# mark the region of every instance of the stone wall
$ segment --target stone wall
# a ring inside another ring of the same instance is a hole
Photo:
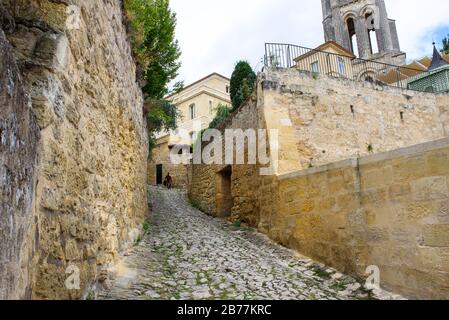
[[[449,96],[414,92],[384,87],[369,83],[358,83],[326,77],[315,79],[309,75],[290,70],[269,70],[259,75],[257,91],[254,97],[229,118],[219,129],[234,128],[277,129],[279,134],[279,168],[273,176],[260,176],[259,171],[260,165],[231,165],[232,218],[241,220],[267,234],[273,239],[306,255],[360,278],[365,278],[366,268],[371,265],[379,266],[381,273],[381,286],[413,298],[449,298],[448,285],[449,268],[447,235],[448,213],[449,141],[447,137]],[[189,170],[189,195],[192,203],[211,215],[222,216],[219,208],[223,200],[220,175],[227,166],[216,165],[190,165]]]
[[[231,175],[231,194],[233,202],[231,218],[235,220],[238,219],[253,225],[257,224],[259,220],[259,209],[257,193],[258,193],[259,169],[258,165],[251,166],[245,165],[230,165]],[[228,166],[224,164],[215,164],[213,165],[191,165],[188,169],[188,176],[189,180],[188,187],[189,196],[193,202],[205,211],[215,216],[221,216],[220,208],[222,204],[224,195],[221,190],[222,179],[221,174]],[[225,129],[256,129],[265,127],[265,122],[263,113],[257,107],[256,95],[254,95],[230,118],[225,122],[220,125],[217,129],[223,133]],[[247,158],[247,150],[245,150],[245,158]],[[234,140],[234,150],[236,150],[236,145]],[[223,156],[225,147],[223,142]]]
[[[7,0],[5,5],[14,18],[16,26],[6,37],[13,47],[40,130],[41,137],[38,143],[40,165],[38,166],[35,196],[36,224],[36,262],[32,267],[33,272],[30,287],[31,296],[38,299],[69,298],[79,298],[90,282],[96,278],[101,269],[111,263],[121,250],[132,244],[137,237],[147,211],[146,183],[147,149],[148,143],[143,111],[142,95],[135,76],[136,70],[123,21],[122,3],[118,0],[75,0],[71,1],[37,0]],[[64,284],[70,274],[66,274],[68,266],[80,271],[80,290],[68,290]]]
[[[449,160],[449,138],[441,140],[381,154],[340,162],[285,175],[279,176],[276,188],[279,195],[276,214],[270,217],[269,233],[270,237],[302,253],[347,273],[363,278],[367,267],[372,265],[379,266],[381,285],[385,288],[412,298],[449,299]]]
[[[170,157],[169,140],[168,136],[164,138],[158,139],[156,147],[151,151],[150,161],[148,163],[148,183],[152,185],[157,185],[157,174],[156,169],[157,165],[162,165],[162,182],[166,176],[169,172],[173,180],[174,188],[185,189],[187,188],[187,166],[183,164],[176,165],[171,162]]]
[[[448,135],[444,128],[449,122],[441,118],[441,105],[444,98],[432,94],[410,91],[368,83],[350,81],[321,75],[316,77],[293,70],[267,70],[264,74],[264,108],[269,127],[279,127],[282,120],[291,122],[291,128],[282,128],[281,135],[287,138],[281,140],[281,154],[291,162],[284,161],[284,167],[279,171],[282,173],[310,167],[346,159],[350,157],[357,157],[396,149],[442,138]],[[292,163],[291,159],[298,159],[299,163]]]
[[[0,29],[0,300],[7,299],[18,299],[30,296],[30,266],[32,262],[34,249],[34,198],[36,178],[37,152],[36,144],[39,138],[39,130],[34,117],[30,108],[29,100],[23,88],[23,82],[9,44],[1,28]],[[1,3],[0,5],[0,24],[1,20]]]

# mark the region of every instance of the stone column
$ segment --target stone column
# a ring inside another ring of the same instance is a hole
[[[357,17],[357,18],[355,22],[355,30],[356,32],[358,49],[359,53],[359,57],[365,59],[369,59],[371,56],[371,54],[369,38],[367,26],[364,17]]]
[[[390,52],[393,51],[393,44],[387,12],[384,0],[382,0],[376,2],[379,12],[380,29],[375,31],[377,35],[379,46],[379,51],[382,53]]]

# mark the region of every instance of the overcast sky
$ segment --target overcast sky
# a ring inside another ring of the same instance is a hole
[[[264,51],[264,43],[269,42],[291,43],[307,47],[315,47],[324,42],[321,4],[321,0],[171,0],[171,6],[178,16],[177,35],[182,51],[182,65],[178,80],[184,80],[186,85],[213,72],[217,72],[229,77],[237,60],[244,59],[249,61],[254,68],[260,69]],[[449,33],[449,0],[385,0],[389,17],[396,20],[402,50],[406,52],[408,60],[431,54],[433,38],[439,45],[444,35]]]

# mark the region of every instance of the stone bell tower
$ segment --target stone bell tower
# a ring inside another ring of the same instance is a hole
[[[326,41],[334,41],[353,53],[360,58],[398,65],[405,64],[406,55],[400,49],[395,20],[389,19],[384,0],[322,0],[323,18],[324,33]]]

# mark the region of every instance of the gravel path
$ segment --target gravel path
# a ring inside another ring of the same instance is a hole
[[[190,205],[185,194],[178,191],[152,187],[150,190],[153,213],[148,223],[148,232],[141,242],[126,254],[103,281],[105,287],[95,293],[95,299],[181,299],[185,300],[214,299],[263,299],[286,300],[323,299],[395,299],[400,297],[383,292],[374,293],[366,291],[353,279],[299,255],[294,252],[276,244],[264,236],[252,230],[239,228],[225,221],[207,216]]]

